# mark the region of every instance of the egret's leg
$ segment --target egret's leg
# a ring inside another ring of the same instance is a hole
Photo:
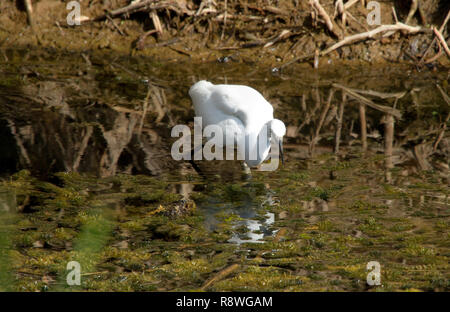
[[[202,171],[197,165],[194,161],[194,149],[192,149],[191,152],[191,160],[189,160],[189,162],[193,168],[201,177],[206,179],[206,176]]]

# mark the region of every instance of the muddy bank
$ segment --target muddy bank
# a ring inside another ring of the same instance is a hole
[[[353,40],[337,48],[332,46],[346,38],[376,29],[379,25],[369,25],[367,15],[372,12],[363,5],[364,1],[348,1],[341,7],[330,0],[314,1],[196,1],[136,1],[131,4],[125,0],[97,1],[80,1],[80,26],[67,26],[67,16],[72,10],[66,9],[66,2],[54,0],[33,1],[32,28],[27,21],[27,14],[21,1],[3,1],[0,5],[0,46],[4,48],[29,47],[39,46],[65,51],[97,51],[150,56],[160,59],[199,61],[242,61],[263,63],[271,67],[290,66],[292,62],[305,63],[310,67],[314,65],[314,56],[319,53],[319,66],[329,66],[337,63],[360,62],[367,64],[390,63],[405,63],[420,67],[449,66],[449,60],[441,47],[435,42],[430,46],[434,37],[431,25],[441,27],[445,38],[448,27],[445,20],[450,5],[445,1],[418,1],[418,7],[406,1],[380,1],[380,25],[395,25],[397,21],[403,23],[400,31],[383,31],[374,36],[362,36],[362,40]]]

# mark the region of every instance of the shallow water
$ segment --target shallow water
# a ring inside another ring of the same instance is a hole
[[[410,68],[365,66],[342,68],[329,67],[316,71],[298,68],[277,73],[252,63],[221,63],[195,64],[171,62],[159,63],[147,59],[86,54],[56,54],[46,51],[2,51],[0,75],[0,174],[3,178],[0,194],[0,208],[5,236],[0,245],[15,251],[0,259],[0,268],[12,267],[15,290],[71,289],[63,283],[64,261],[86,250],[97,256],[89,261],[86,278],[80,287],[93,290],[180,290],[197,289],[227,265],[239,263],[239,270],[207,289],[214,290],[421,290],[448,289],[449,223],[449,168],[450,140],[448,135],[449,105],[447,71],[416,71]],[[244,176],[238,161],[198,161],[203,175],[199,175],[187,161],[174,161],[170,155],[172,127],[178,124],[192,125],[194,113],[187,92],[191,83],[205,78],[215,83],[244,84],[257,88],[274,106],[276,116],[288,126],[285,139],[286,163],[274,172],[253,171],[251,178]],[[369,288],[365,283],[365,265],[369,259],[379,261],[383,267],[383,286]],[[80,243],[88,225],[99,220],[108,220],[99,233],[87,231],[100,242],[97,250]],[[115,285],[113,281],[125,277],[125,281]],[[267,279],[266,287],[257,283]],[[20,267],[9,262],[15,258]],[[135,272],[144,272],[141,279]]]

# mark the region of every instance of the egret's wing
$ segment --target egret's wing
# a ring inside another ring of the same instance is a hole
[[[248,127],[251,116],[259,118],[251,118],[258,123],[263,124],[269,120],[273,119],[273,108],[271,104],[265,100],[263,96],[259,92],[252,88],[246,86],[236,85],[216,85],[211,94],[211,99],[217,109],[225,114],[233,116],[241,120],[244,125]]]

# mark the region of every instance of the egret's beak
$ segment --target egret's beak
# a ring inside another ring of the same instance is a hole
[[[283,146],[283,141],[282,137],[279,141],[279,152],[281,157],[281,161],[284,166],[284,161]]]

